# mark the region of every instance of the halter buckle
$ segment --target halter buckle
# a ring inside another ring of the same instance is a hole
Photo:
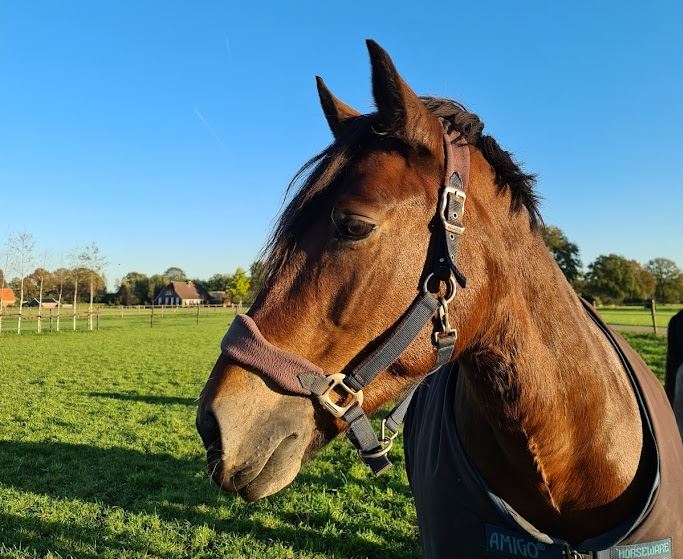
[[[334,373],[326,377],[329,382],[328,387],[325,392],[317,397],[321,405],[335,417],[340,418],[355,404],[362,405],[363,401],[363,394],[362,390],[355,391],[344,383],[346,376],[342,373]],[[339,386],[346,394],[340,395],[344,402],[349,395],[352,399],[347,405],[340,405],[332,400],[331,395],[332,391]]]
[[[461,235],[464,233],[465,227],[452,223],[447,215],[449,200],[449,196],[454,196],[464,211],[464,207],[466,199],[466,193],[462,190],[451,184],[446,184],[441,195],[439,213],[440,220],[445,230],[450,233]],[[456,215],[453,219],[457,219]]]

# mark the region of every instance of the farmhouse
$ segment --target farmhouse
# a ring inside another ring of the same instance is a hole
[[[163,288],[154,300],[154,305],[167,305],[194,306],[203,304],[207,302],[208,296],[204,293],[191,281],[173,281]]]
[[[0,306],[6,307],[7,306],[13,306],[16,302],[16,298],[12,289],[10,288],[0,288]]]
[[[38,298],[34,298],[30,300],[25,302],[24,305],[30,307],[38,307],[42,306],[42,308],[55,308],[59,306],[58,301],[53,298],[49,297],[42,299],[42,305]]]

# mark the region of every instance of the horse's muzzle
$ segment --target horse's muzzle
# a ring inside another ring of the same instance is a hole
[[[274,493],[291,483],[298,472],[315,432],[314,409],[310,399],[281,393],[278,389],[255,373],[228,362],[220,357],[200,398],[196,426],[205,448],[209,473],[216,484],[225,491],[236,492],[246,500],[253,501]]]

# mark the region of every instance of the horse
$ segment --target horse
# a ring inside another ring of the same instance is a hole
[[[375,473],[388,466],[388,454],[406,410],[405,452],[410,484],[415,499],[423,549],[427,557],[459,556],[600,557],[632,556],[683,557],[683,448],[663,388],[638,357],[575,293],[544,245],[534,180],[493,137],[483,133],[483,122],[454,100],[417,96],[398,72],[388,53],[374,41],[368,40],[376,112],[362,114],[336,97],[318,76],[316,88],[334,142],[303,166],[290,186],[300,185],[280,217],[266,249],[265,285],[246,314],[237,316],[223,340],[221,352],[198,401],[197,428],[205,446],[211,479],[221,488],[252,502],[280,491],[293,481],[306,458],[344,431]],[[366,417],[405,395],[405,399],[384,421],[378,437]],[[467,473],[449,469],[457,461]]]
[[[667,395],[675,412],[681,434],[683,437],[683,311],[680,311],[672,317],[668,324],[666,373],[665,382],[665,387]]]

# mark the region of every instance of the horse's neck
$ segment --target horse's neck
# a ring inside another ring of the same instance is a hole
[[[594,530],[612,526],[637,492],[634,481],[642,446],[642,429],[638,406],[629,381],[613,348],[589,317],[571,288],[539,240],[531,242],[523,260],[533,263],[533,271],[512,273],[504,294],[491,303],[487,319],[461,355],[464,382],[463,401],[456,407],[458,427],[469,454],[494,490],[536,525],[567,537],[587,536]]]

